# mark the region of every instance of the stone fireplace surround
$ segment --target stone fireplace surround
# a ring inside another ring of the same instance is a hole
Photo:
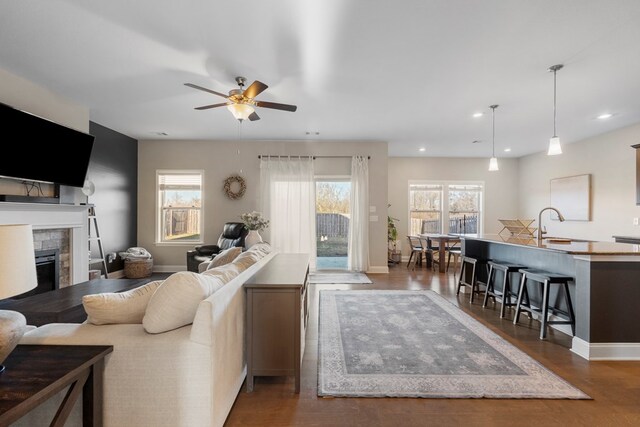
[[[59,246],[61,250],[60,281],[60,287],[70,284],[80,283],[88,280],[88,207],[84,205],[74,205],[35,203],[21,203],[1,202],[0,207],[0,224],[31,224],[34,231],[34,246],[36,250]],[[68,257],[62,258],[64,247],[68,247]],[[65,267],[67,272],[65,277]]]

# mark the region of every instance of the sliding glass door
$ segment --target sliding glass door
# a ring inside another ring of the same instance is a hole
[[[347,264],[349,227],[350,221],[350,200],[351,184],[348,178],[316,178],[316,235],[317,257],[317,270],[347,270]]]

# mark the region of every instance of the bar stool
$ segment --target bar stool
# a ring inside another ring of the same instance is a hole
[[[517,304],[510,299],[513,296],[517,297],[517,293],[514,293],[511,288],[511,282],[510,278],[511,274],[516,273],[520,274],[518,270],[526,269],[526,266],[512,263],[504,262],[488,261],[489,270],[485,295],[482,307],[484,308],[487,306],[488,298],[491,297],[496,301],[496,297],[500,297],[501,301],[500,318],[504,318],[506,306],[507,307],[515,306]],[[496,291],[495,289],[496,275],[496,271],[501,271],[503,275],[502,291]]]
[[[521,269],[518,271],[522,274],[522,278],[516,305],[516,310],[513,321],[514,325],[518,323],[520,312],[524,310],[530,313],[537,312],[542,313],[540,339],[546,339],[547,325],[554,324],[567,324],[571,325],[572,335],[575,335],[575,317],[570,296],[568,282],[574,280],[574,277],[539,270],[529,269]],[[568,320],[558,320],[552,321],[548,320],[549,302],[550,287],[554,284],[561,285],[564,290],[565,299],[567,306],[567,312],[556,308],[551,308],[551,310],[561,313],[568,317]],[[542,297],[541,308],[531,307],[528,293],[526,285],[527,280],[539,283]],[[526,298],[526,302],[522,301]]]
[[[479,294],[483,292],[480,289],[480,285],[486,285],[478,280],[477,279],[478,267],[487,266],[487,261],[485,260],[474,258],[467,256],[461,256],[461,266],[456,295],[459,295],[460,290],[463,286],[467,286],[471,287],[471,291],[470,302],[473,303],[475,294]],[[471,282],[466,281],[467,268],[471,268]]]

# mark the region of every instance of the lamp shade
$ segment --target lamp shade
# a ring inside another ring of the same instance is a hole
[[[7,298],[21,294],[33,289],[37,286],[37,279],[35,261],[32,226],[24,224],[16,225],[0,225],[0,299]]]
[[[553,138],[550,138],[548,150],[548,155],[557,155],[562,154],[562,150],[559,137],[555,136],[551,137]]]
[[[491,159],[490,157],[489,167],[488,171],[499,171],[498,160],[496,157],[492,157]]]
[[[234,116],[238,120],[247,120],[250,115],[255,111],[251,105],[240,103],[234,103],[227,106],[227,108]]]

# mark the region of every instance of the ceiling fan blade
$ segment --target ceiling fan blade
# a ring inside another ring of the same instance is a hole
[[[196,110],[205,110],[218,107],[225,106],[229,104],[227,103],[218,103],[220,104],[215,104],[198,107],[195,107]]]
[[[219,92],[214,91],[197,85],[189,83],[185,83],[184,85],[189,87],[207,92],[213,94],[226,98],[228,97],[228,96]]]
[[[297,106],[293,105],[276,103],[270,102],[260,101],[256,101],[255,105],[259,107],[275,109],[287,111],[294,112],[297,110]]]
[[[251,122],[252,121],[260,120],[260,118],[254,111],[252,114],[248,116],[248,118]]]
[[[268,88],[269,87],[265,84],[261,82],[256,80],[243,92],[243,96],[252,99],[254,98]]]

